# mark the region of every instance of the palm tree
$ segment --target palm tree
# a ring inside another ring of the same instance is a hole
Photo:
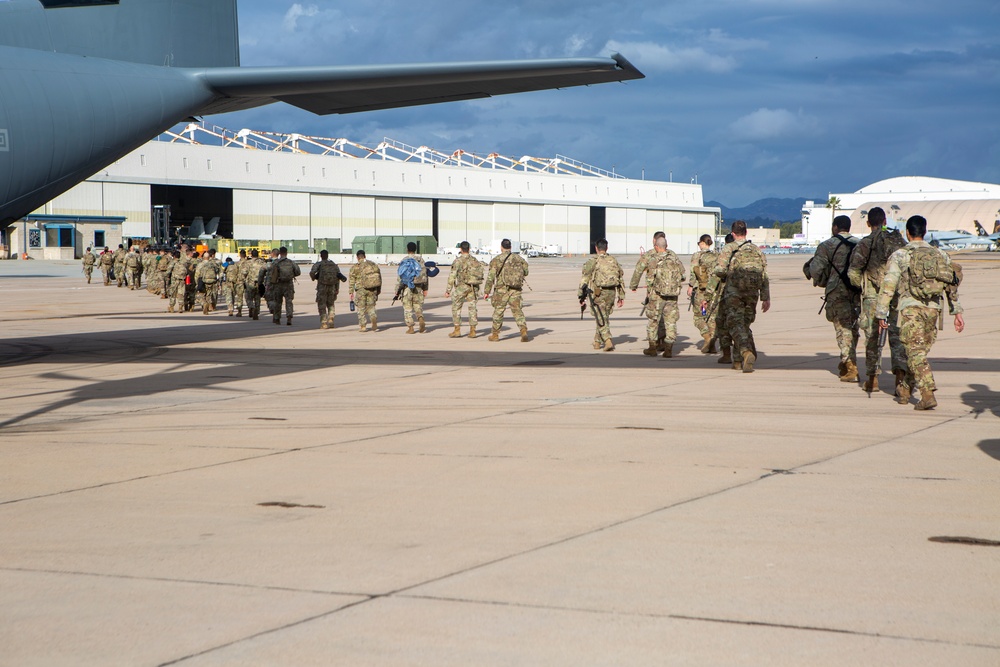
[[[826,204],[826,208],[832,209],[831,220],[836,218],[836,212],[840,206],[841,201],[838,197],[834,196],[830,196]]]

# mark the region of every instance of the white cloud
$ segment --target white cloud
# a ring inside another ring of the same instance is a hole
[[[315,5],[310,5],[306,7],[299,3],[294,3],[288,10],[285,15],[283,21],[284,29],[289,32],[294,32],[297,27],[297,22],[300,17],[313,17],[319,14],[319,8]]]
[[[605,50],[611,52],[622,52],[639,68],[651,71],[705,71],[715,73],[725,73],[735,69],[736,63],[733,58],[709,53],[700,47],[674,49],[664,45],[651,42],[620,42],[613,40],[607,43]]]
[[[777,109],[761,108],[751,113],[741,117],[729,125],[729,129],[733,139],[737,141],[752,142],[765,141],[777,139],[799,138],[814,134],[819,131],[819,121],[814,117],[805,115],[800,109],[797,114],[785,109]]]

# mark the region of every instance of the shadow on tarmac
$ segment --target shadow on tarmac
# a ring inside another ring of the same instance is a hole
[[[1000,461],[1000,439],[994,439],[990,440],[984,440],[977,444],[978,448],[986,454],[996,460]]]

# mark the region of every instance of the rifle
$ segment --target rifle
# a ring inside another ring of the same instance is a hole
[[[601,308],[596,305],[594,299],[594,291],[587,285],[583,285],[581,289],[582,297],[580,300],[581,306],[581,321],[583,317],[586,307],[585,300],[589,300],[590,306],[596,322],[601,327],[605,326],[607,320]]]
[[[641,304],[642,306],[640,313],[640,317],[645,317],[646,315],[646,309],[648,305],[649,301],[649,299],[648,294],[647,296],[643,301]]]
[[[581,288],[579,301],[580,305],[581,321],[583,320],[586,309],[586,301],[589,294],[590,290],[589,286],[585,284]]]
[[[406,287],[403,283],[396,291],[394,297],[392,300],[391,305],[393,305],[401,298],[403,291]]]
[[[877,359],[881,361],[883,349],[886,343],[889,330],[887,326],[886,328],[880,330],[878,341],[878,352]],[[869,389],[868,393],[869,399],[871,396],[871,390],[870,392],[871,385],[868,385]]]
[[[695,304],[696,295],[697,291],[692,289],[689,301],[687,312],[691,312]]]

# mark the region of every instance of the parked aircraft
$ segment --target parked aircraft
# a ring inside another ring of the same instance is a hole
[[[624,57],[591,58],[334,67],[239,67],[236,0],[0,0],[0,227],[27,214],[174,125],[191,117],[242,110],[280,101],[320,114],[338,114],[489,97],[496,95],[644,78]]]

